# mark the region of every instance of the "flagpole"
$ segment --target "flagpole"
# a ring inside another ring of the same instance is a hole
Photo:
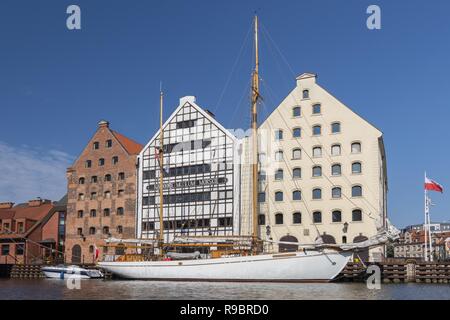
[[[429,242],[429,246],[430,260],[432,263],[433,259],[433,249],[432,240],[431,225],[430,212],[431,199],[428,199],[429,203],[428,204],[428,228]]]
[[[428,255],[427,236],[427,221],[428,203],[427,190],[425,184],[424,187],[424,228],[423,226],[424,232],[424,260],[427,261],[428,261]],[[426,182],[426,171],[425,173],[425,177],[424,182]]]

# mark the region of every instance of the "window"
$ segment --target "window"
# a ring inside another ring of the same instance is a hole
[[[342,218],[341,211],[337,210],[334,210],[332,213],[332,222],[341,222],[342,220]]]
[[[1,254],[4,256],[8,256],[10,252],[10,248],[9,244],[3,244],[1,247]]]
[[[265,225],[265,215],[263,214],[259,214],[258,217],[258,225]]]
[[[91,235],[95,235],[96,231],[95,227],[90,227],[89,230],[89,234]]]
[[[104,194],[104,198],[108,199],[111,198],[111,192],[109,191],[105,191]]]
[[[296,179],[300,179],[301,177],[301,168],[294,168],[293,171],[293,178]]]
[[[322,215],[320,211],[315,211],[317,212],[313,212],[313,223],[321,223],[322,221]]]
[[[360,186],[353,186],[352,189],[352,197],[361,197],[362,195],[362,187]]]
[[[355,142],[351,144],[351,153],[360,153],[361,151],[361,143],[357,142]]]
[[[79,201],[83,201],[85,198],[84,194],[83,193],[79,193],[81,194],[78,194],[78,199]]]
[[[77,235],[82,236],[83,234],[82,228],[77,228]]]
[[[103,234],[108,235],[109,233],[109,227],[108,226],[104,226],[102,230]]]
[[[118,234],[122,234],[123,232],[123,226],[119,225],[118,227],[117,225],[117,232]]]
[[[352,163],[352,173],[357,174],[361,173],[362,172],[361,163],[359,162],[356,162]]]
[[[85,179],[86,178],[82,177],[80,178],[79,179],[79,184],[81,185],[85,184]]]
[[[332,164],[331,170],[331,174],[334,176],[340,176],[341,174],[341,165],[339,164],[334,164],[333,166]]]
[[[283,151],[279,150],[275,152],[275,160],[278,161],[283,161]]]
[[[98,150],[100,145],[99,142],[94,142],[93,144],[93,148],[94,150]]]
[[[293,149],[292,154],[292,159],[295,160],[301,159],[301,149],[297,148],[295,149]]]
[[[118,209],[117,207],[117,215],[123,215],[124,213],[124,208],[123,207],[119,207]]]
[[[283,180],[283,169],[278,169],[275,173],[275,180]]]
[[[322,176],[322,170],[321,166],[314,166],[312,169],[312,176],[314,177],[318,177]]]
[[[294,190],[292,194],[292,198],[294,201],[298,201],[301,200],[301,191],[297,190],[296,190],[295,191]]]
[[[110,209],[109,208],[105,208],[104,210],[103,208],[103,216],[105,217],[109,217],[110,215]]]
[[[313,157],[318,158],[316,157],[321,157],[322,155],[322,148],[320,147],[314,147],[313,150]]]
[[[104,158],[100,158],[98,164],[100,166],[104,166],[105,162],[105,159]]]
[[[154,230],[154,222],[143,222],[142,225],[142,229],[143,231],[147,231]]]
[[[341,124],[339,122],[335,122],[331,124],[331,129],[332,133],[340,133],[341,131]]]
[[[314,125],[313,128],[313,135],[316,136],[321,135],[321,126],[319,125]]]
[[[341,189],[340,187],[336,187],[332,188],[332,198],[336,199],[341,198],[342,194]]]
[[[93,200],[97,199],[97,193],[96,192],[92,192],[91,195],[90,199]]]
[[[15,246],[16,251],[16,255],[23,255],[24,253],[24,245],[22,244],[16,244],[16,248]]]
[[[126,192],[122,189],[118,190],[118,197],[123,197],[123,196],[125,193]]]
[[[97,213],[95,209],[91,209],[93,210],[90,210],[90,217],[96,217],[97,215]]]
[[[17,227],[17,233],[23,233],[24,231],[24,223],[22,222],[18,222]]]
[[[362,221],[362,211],[358,209],[356,209],[352,211],[352,221]]]
[[[98,181],[98,180],[97,176],[92,176],[91,179],[91,183],[97,183]]]
[[[111,148],[112,146],[112,140],[106,140],[106,148]]]
[[[280,130],[276,130],[275,133],[275,140],[282,140],[283,138],[283,130],[279,129]]]
[[[259,193],[258,194],[258,202],[263,203],[266,201],[266,196],[265,192],[261,192]]]
[[[218,223],[220,227],[231,227],[233,224],[232,218],[228,217],[229,218],[220,218],[218,219]],[[195,224],[194,225],[195,227]]]
[[[118,156],[114,156],[112,159],[113,166],[114,165],[116,165],[119,161],[119,160]]]
[[[293,216],[292,218],[293,220],[292,219],[293,224],[300,224],[302,223],[301,214],[300,212],[295,212],[294,214],[293,212]]]
[[[300,117],[301,115],[301,107],[299,106],[295,106],[297,107],[293,107],[292,111],[293,113],[293,117]]]
[[[275,214],[275,224],[283,224],[283,215],[282,213],[279,213]]]
[[[112,180],[112,176],[110,174],[106,174],[104,179],[106,183],[107,182],[113,181]]]
[[[275,201],[280,202],[278,201],[283,201],[283,192],[279,191],[275,192]]]
[[[347,238],[348,237],[344,236],[342,238],[342,243],[345,243],[343,244],[347,243]]]
[[[293,137],[296,138],[300,138],[301,136],[301,128],[294,128],[293,131]]]
[[[314,104],[312,107],[312,113],[315,114],[320,114],[321,112],[321,104]]]
[[[95,246],[91,245],[89,247],[89,253],[92,254],[94,253],[94,247]]]
[[[313,189],[312,193],[312,197],[314,200],[318,200],[322,198],[322,192],[320,188],[316,188],[314,189]]]
[[[309,90],[305,89],[306,90],[303,90],[302,94],[302,98],[305,99],[309,99]]]
[[[125,180],[125,173],[124,172],[120,172],[118,175],[118,180]]]
[[[332,144],[331,151],[331,155],[333,156],[337,156],[341,155],[341,146],[338,144],[334,144],[333,146]]]
[[[92,161],[90,160],[86,160],[85,165],[86,168],[91,168],[92,166]]]
[[[79,210],[77,213],[77,218],[83,218],[84,214],[84,211],[83,210]]]
[[[258,177],[259,181],[264,182],[262,181],[266,181],[266,175],[265,171],[260,171]]]

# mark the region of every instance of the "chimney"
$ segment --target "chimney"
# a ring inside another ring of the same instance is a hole
[[[104,127],[109,128],[109,122],[104,120],[101,120],[98,124],[98,125],[100,128]]]
[[[12,202],[2,202],[4,203],[0,203],[0,209],[11,209],[13,207],[14,203]]]
[[[184,105],[186,102],[191,103],[196,103],[196,97],[194,96],[185,96],[181,98],[180,99],[180,105]]]
[[[36,198],[38,199],[29,200],[28,202],[28,206],[31,207],[37,207],[43,204],[46,204],[51,203],[51,200],[42,199],[40,198]]]

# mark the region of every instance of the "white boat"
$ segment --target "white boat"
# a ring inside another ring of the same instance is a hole
[[[166,280],[224,281],[241,281],[308,282],[328,282],[335,278],[344,268],[352,255],[352,252],[321,251],[296,252],[269,254],[209,259],[158,261],[121,262],[100,262],[98,266],[120,277],[130,279]]]
[[[88,279],[103,278],[103,274],[99,270],[93,269],[87,269],[79,267],[74,265],[69,266],[61,265],[56,266],[50,266],[42,267],[41,269],[47,278],[68,279]]]

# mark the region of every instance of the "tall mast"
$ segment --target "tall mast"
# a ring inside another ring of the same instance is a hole
[[[257,104],[259,96],[259,68],[258,45],[258,18],[255,14],[254,25],[255,56],[255,68],[253,73],[252,82],[252,115],[251,119],[252,137],[252,201],[253,229],[252,236],[254,241],[254,245],[253,249],[255,254],[257,251],[258,227],[258,147],[257,124]]]
[[[162,248],[164,241],[164,236],[163,213],[163,172],[164,174],[163,161],[164,157],[163,156],[164,145],[163,138],[164,140],[163,125],[163,92],[161,87],[160,90],[160,144],[158,156],[159,158],[160,169],[159,194],[160,198],[159,219],[160,225],[159,240],[160,252],[162,255]]]

